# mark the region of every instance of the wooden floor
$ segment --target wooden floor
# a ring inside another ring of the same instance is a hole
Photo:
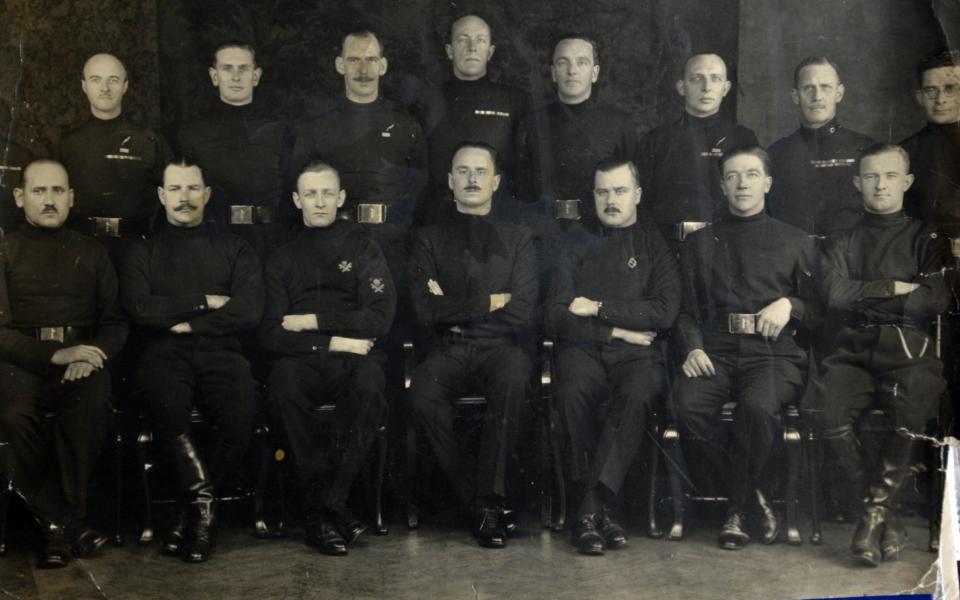
[[[429,516],[419,530],[409,531],[394,522],[388,536],[363,535],[346,557],[326,557],[303,545],[297,529],[281,540],[256,540],[239,525],[222,530],[218,552],[209,563],[194,566],[160,555],[157,545],[141,546],[130,540],[121,548],[108,546],[103,554],[90,560],[72,562],[67,569],[48,571],[34,569],[36,533],[23,527],[13,537],[8,557],[0,559],[0,599],[174,599],[227,598],[249,600],[272,598],[411,598],[478,599],[487,598],[647,598],[688,600],[804,598],[933,592],[936,576],[928,571],[936,556],[926,551],[926,532],[920,519],[910,520],[910,545],[900,560],[871,570],[855,566],[846,551],[853,528],[849,524],[826,523],[823,546],[751,545],[737,553],[716,548],[714,528],[700,524],[681,542],[648,539],[633,530],[630,548],[601,557],[583,557],[574,552],[567,535],[540,530],[533,515],[524,515],[524,532],[502,551],[479,549],[451,514]]]

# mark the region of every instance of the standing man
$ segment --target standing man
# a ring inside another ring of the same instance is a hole
[[[685,61],[681,78],[676,83],[676,89],[684,104],[684,113],[679,121],[661,126],[649,132],[641,139],[637,165],[641,174],[641,182],[654,220],[660,227],[666,240],[676,247],[687,235],[727,213],[727,205],[715,179],[720,159],[730,148],[757,145],[756,137],[751,130],[726,119],[720,113],[721,103],[732,88],[723,59],[714,54],[696,54]]]
[[[827,239],[822,257],[822,292],[830,310],[842,315],[837,351],[826,359],[821,389],[824,396],[821,427],[822,437],[842,470],[845,496],[856,505],[859,520],[850,549],[861,565],[876,566],[883,560],[897,560],[907,535],[896,515],[897,497],[907,481],[918,444],[911,434],[924,434],[928,420],[936,416],[945,386],[941,365],[929,333],[932,321],[947,308],[951,296],[944,269],[950,261],[948,241],[922,222],[903,215],[903,196],[913,183],[908,154],[897,145],[877,144],[863,151],[854,183],[862,195],[865,212],[858,225]],[[896,432],[882,448],[882,455],[872,462],[880,467],[878,473],[867,473],[853,426],[860,415],[877,404],[892,416]]]
[[[774,217],[814,235],[821,235],[849,227],[859,218],[863,206],[851,182],[856,170],[857,158],[864,149],[875,142],[869,137],[843,127],[837,120],[836,113],[845,91],[837,66],[826,57],[807,57],[798,64],[794,72],[794,87],[791,93],[792,100],[799,110],[801,126],[792,134],[775,142],[769,149],[775,180],[768,199],[768,212]]]
[[[255,405],[255,385],[248,362],[241,352],[239,336],[257,326],[262,315],[264,292],[260,261],[251,246],[238,236],[211,231],[204,223],[204,209],[212,194],[199,167],[185,159],[170,163],[164,171],[164,182],[157,192],[166,214],[167,226],[149,239],[134,246],[126,258],[122,274],[122,300],[125,309],[145,332],[146,344],[136,377],[162,447],[169,452],[178,474],[183,503],[188,505],[162,544],[164,551],[188,562],[205,562],[213,550],[215,521],[214,502],[216,489],[242,455],[251,434]],[[195,402],[216,430],[216,443],[210,460],[201,460],[190,434],[190,413]]]
[[[579,223],[591,232],[599,232],[601,223],[592,207],[593,195],[590,184],[593,180],[594,166],[603,159],[614,157],[630,161],[636,156],[636,137],[634,124],[626,113],[598,99],[592,88],[601,74],[596,40],[575,34],[569,34],[561,37],[554,47],[550,73],[557,90],[557,100],[522,119],[518,136],[518,191],[524,201],[529,203],[551,223],[556,220]]]
[[[277,245],[282,233],[280,202],[284,186],[282,159],[291,142],[286,123],[270,114],[269,108],[254,100],[254,94],[263,74],[256,61],[255,49],[246,42],[228,42],[218,46],[213,55],[213,61],[208,70],[211,82],[218,92],[219,100],[212,110],[182,127],[177,136],[176,143],[180,154],[191,158],[201,166],[212,191],[213,203],[206,212],[206,218],[223,229],[246,239],[263,259]]]
[[[347,200],[336,170],[327,163],[317,162],[307,165],[298,178],[293,202],[302,213],[303,228],[294,240],[280,247],[269,259],[266,270],[267,305],[259,336],[264,347],[278,358],[271,371],[269,388],[272,410],[281,417],[297,463],[306,518],[306,543],[329,555],[347,554],[347,546],[366,528],[346,508],[349,491],[387,411],[384,371],[385,355],[374,348],[375,340],[389,332],[397,294],[381,250],[361,225],[337,218],[337,209]],[[313,412],[320,403],[336,402],[338,428],[345,438],[340,450],[325,448]]]
[[[59,144],[58,158],[73,176],[75,207],[71,213],[69,225],[81,232],[94,235],[105,245],[117,266],[132,241],[149,233],[157,213],[154,191],[162,179],[162,171],[170,156],[170,150],[163,137],[151,130],[135,124],[122,114],[122,101],[129,85],[127,70],[119,59],[109,54],[94,54],[84,64],[81,86],[90,103],[91,119],[63,134]]]
[[[412,253],[412,290],[419,323],[436,336],[425,357],[413,373],[409,396],[411,411],[425,432],[439,462],[465,507],[471,508],[472,526],[481,546],[500,549],[506,545],[506,534],[501,517],[506,494],[507,468],[519,430],[522,408],[530,394],[531,358],[517,343],[531,328],[538,299],[538,281],[536,255],[531,234],[525,227],[503,223],[491,217],[493,195],[501,183],[495,149],[481,142],[464,142],[454,150],[447,182],[453,193],[456,210],[448,221],[417,230]],[[476,473],[470,465],[473,453],[453,431],[452,400],[472,381],[487,397]]]
[[[781,410],[803,390],[806,355],[793,338],[798,326],[811,321],[817,307],[809,279],[814,260],[814,242],[804,232],[764,213],[765,195],[773,185],[767,152],[756,146],[729,150],[721,159],[722,189],[729,202],[729,215],[693,234],[681,248],[681,272],[683,276],[683,301],[676,325],[678,345],[684,360],[676,390],[674,411],[689,464],[703,464],[712,474],[722,473],[729,482],[727,515],[718,540],[722,548],[736,550],[748,543],[747,508],[753,504],[759,509],[763,543],[775,543],[780,529],[765,476],[776,437],[781,430]],[[736,401],[729,442],[726,438],[727,427],[719,420],[724,403]]]
[[[680,279],[675,259],[655,227],[637,221],[637,209],[642,195],[634,163],[610,157],[598,164],[594,181],[595,211],[607,234],[599,238],[584,235],[580,243],[569,248],[552,281],[548,307],[552,335],[558,344],[556,397],[570,437],[572,478],[577,485],[580,501],[572,542],[582,554],[602,554],[605,548],[621,548],[627,546],[626,534],[613,514],[612,505],[645,435],[645,423],[648,411],[663,392],[665,385],[662,349],[652,344],[659,333],[672,325],[680,302]]]
[[[453,78],[439,87],[429,91],[418,110],[428,139],[430,163],[429,172],[432,187],[425,210],[425,222],[432,223],[445,219],[451,213],[447,190],[448,159],[462,140],[483,141],[498,152],[500,173],[503,180],[496,197],[495,210],[498,215],[516,217],[519,209],[517,193],[514,187],[516,136],[520,120],[528,111],[528,95],[516,87],[492,81],[487,76],[487,66],[495,51],[489,25],[478,15],[465,15],[451,24],[450,41],[445,45],[447,57],[451,62]],[[520,197],[519,202],[533,201]]]
[[[0,438],[10,444],[0,468],[10,478],[40,523],[45,540],[40,567],[64,567],[70,559],[69,541],[74,557],[85,558],[107,541],[103,535],[85,527],[87,485],[109,424],[110,377],[105,367],[124,344],[128,328],[119,308],[117,277],[104,248],[93,240],[63,227],[75,198],[62,164],[43,159],[25,166],[22,185],[13,190],[17,207],[23,209],[26,223],[0,240]]]

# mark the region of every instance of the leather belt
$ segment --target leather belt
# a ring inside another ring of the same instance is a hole
[[[147,230],[140,221],[132,220],[128,218],[112,217],[88,217],[87,220],[90,226],[90,235],[97,237],[133,237],[143,235]]]
[[[556,199],[554,206],[554,215],[557,220],[580,220],[581,216],[580,211],[580,199]]]
[[[238,225],[267,224],[273,222],[273,212],[272,207],[268,206],[250,205],[231,205],[228,220],[229,224]]]
[[[341,219],[366,224],[385,224],[388,220],[389,205],[382,203],[359,203],[354,210],[341,210],[337,216]]]
[[[723,315],[719,315],[719,328],[721,332],[737,335],[756,335],[760,333],[757,323],[758,314],[748,313],[730,313]],[[785,326],[781,331],[780,335],[786,335],[791,336],[796,335],[796,331],[795,327],[789,326]]]
[[[52,327],[24,328],[17,328],[17,331],[40,341],[51,341],[64,343],[68,343],[92,338],[93,328],[86,327],[56,326]]]
[[[710,222],[692,221],[685,221],[677,223],[673,226],[675,239],[682,242],[691,234],[710,225]]]

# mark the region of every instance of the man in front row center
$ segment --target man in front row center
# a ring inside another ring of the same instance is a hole
[[[518,435],[522,408],[530,393],[531,359],[518,343],[528,334],[538,299],[538,275],[532,235],[526,227],[503,223],[491,216],[493,195],[500,184],[496,149],[482,142],[462,142],[453,152],[448,182],[456,207],[449,221],[417,230],[412,251],[412,285],[414,305],[420,325],[435,335],[425,358],[414,372],[408,398],[413,414],[425,432],[439,462],[464,506],[472,509],[474,533],[482,547],[503,548],[506,544],[505,500],[508,462]],[[477,471],[472,470],[467,458],[471,455],[453,429],[452,402],[470,381],[484,393],[486,400]]]

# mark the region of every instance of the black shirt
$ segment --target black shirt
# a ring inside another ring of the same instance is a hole
[[[263,311],[264,291],[260,260],[249,244],[238,236],[211,231],[206,225],[189,228],[177,227],[168,224],[152,237],[133,246],[122,267],[122,304],[135,322],[155,337],[176,337],[230,338],[255,327],[259,322]],[[211,311],[207,305],[205,295],[225,295],[231,298],[223,307]],[[173,334],[168,331],[170,327],[181,322],[190,323],[192,335]]]
[[[636,331],[657,331],[669,329],[675,319],[680,301],[680,278],[675,259],[655,227],[647,223],[639,222],[627,228],[611,229],[605,228],[600,236],[582,235],[580,240],[566,251],[561,264],[554,274],[549,295],[548,312],[553,334],[559,343],[599,346],[610,343],[620,345],[625,342],[611,340],[612,329],[616,327]],[[579,317],[569,312],[568,306],[578,295],[603,303],[596,317]],[[645,347],[651,353],[658,352],[654,347]]]
[[[416,231],[412,252],[412,295],[418,322],[426,329],[441,332],[455,326],[460,327],[465,336],[487,338],[509,338],[531,327],[538,300],[539,286],[536,254],[531,233],[526,227],[501,222],[491,217],[475,216],[454,212],[447,223],[427,226]],[[509,293],[513,296],[507,306],[490,313],[490,294]],[[428,280],[437,281],[444,295],[434,295],[429,292]]]
[[[647,133],[640,141],[637,161],[640,172],[644,206],[651,210],[655,223],[662,225],[671,225],[684,221],[711,221],[728,213],[727,204],[720,185],[719,160],[723,153],[737,146],[758,144],[756,137],[750,129],[723,118],[719,113],[702,119],[685,113],[679,121],[661,126]]]
[[[637,150],[635,127],[627,113],[592,97],[583,102],[571,105],[556,101],[524,118],[521,122],[518,135],[518,192],[523,202],[541,202],[548,215],[553,217],[555,200],[580,199],[580,221],[591,230],[596,232],[601,226],[594,209],[592,193],[595,167],[602,158],[616,157],[631,160],[635,158]]]
[[[332,163],[340,173],[341,188],[346,190],[346,201],[340,212],[355,216],[357,203],[381,203],[389,205],[387,222],[410,223],[426,182],[426,140],[420,125],[414,117],[399,105],[381,98],[369,104],[354,103],[342,97],[333,107],[308,124],[303,126],[297,136],[292,163],[293,170],[299,170],[309,158],[322,158]]]
[[[872,138],[845,128],[834,120],[816,129],[802,127],[771,145],[769,149],[772,165],[773,186],[767,197],[767,209],[770,215],[812,234],[820,235],[850,227],[856,222],[862,210],[861,196],[853,185],[853,177],[858,174],[858,159],[861,152],[875,142]]]
[[[122,217],[145,229],[150,221],[158,214],[160,206],[156,189],[162,185],[163,171],[172,154],[163,137],[149,129],[138,126],[122,115],[112,120],[91,119],[63,135],[59,146],[58,157],[67,169],[75,196],[70,216],[72,225],[82,224],[88,217]]]
[[[296,238],[277,249],[268,260],[265,275],[267,301],[263,322],[260,328],[260,342],[268,350],[276,355],[295,356],[328,351],[331,336],[369,339],[387,335],[393,320],[397,294],[384,257],[379,247],[358,224],[340,220],[324,228],[303,228]],[[282,329],[283,317],[289,314],[315,314],[319,325],[317,330],[293,332]]]
[[[948,241],[922,222],[908,217],[903,212],[887,215],[864,213],[859,223],[852,228],[825,239],[820,269],[822,295],[831,311],[837,311],[843,321],[854,326],[864,323],[912,324],[925,329],[932,318],[946,310],[950,300],[949,283],[943,269],[951,263]],[[920,287],[910,294],[894,296],[895,281],[918,283]]]
[[[13,140],[9,140],[0,147],[0,229],[6,232],[10,232],[24,222],[23,211],[16,206],[12,190],[20,186],[22,179],[22,172],[32,159],[28,150]]]
[[[99,348],[111,359],[123,348],[129,329],[120,309],[117,277],[105,249],[93,239],[64,228],[49,229],[23,224],[18,230],[8,234],[0,243],[0,360],[11,362],[42,375],[51,371],[50,359],[56,351],[80,342],[40,341],[16,330],[20,328],[64,327],[91,328],[93,336],[82,342]]]
[[[901,143],[910,156],[911,170],[915,177],[915,181],[907,192],[905,200],[905,211],[953,237],[960,237],[960,122],[952,124],[940,125],[931,123]]]
[[[791,321],[812,322],[818,310],[811,274],[815,264],[815,243],[804,231],[762,213],[748,217],[740,217],[729,214],[714,224],[692,234],[680,248],[683,294],[682,305],[676,324],[682,357],[695,349],[709,349],[711,340],[727,325],[727,315],[733,313],[755,314],[774,301],[786,296],[792,304]]]

